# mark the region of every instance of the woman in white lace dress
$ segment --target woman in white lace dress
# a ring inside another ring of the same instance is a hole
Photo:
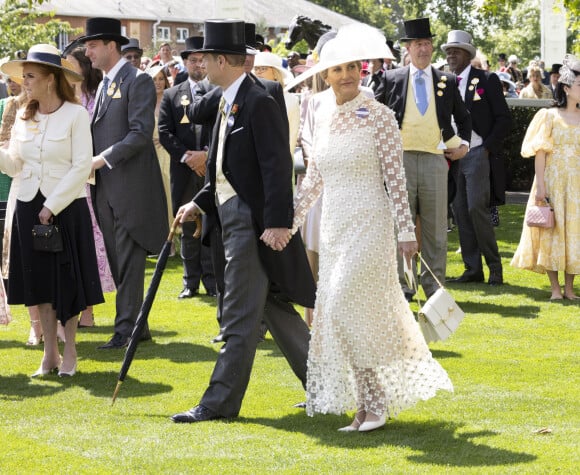
[[[359,92],[360,59],[367,57],[391,57],[390,52],[351,51],[352,61],[344,62],[354,45],[385,45],[385,41],[350,41],[351,34],[342,36],[340,30],[336,39],[326,45],[319,65],[334,94],[316,118],[313,149],[307,175],[297,193],[293,233],[301,224],[308,209],[324,188],[324,197],[321,220],[319,281],[308,363],[307,390],[307,414],[326,413],[341,414],[357,408],[353,422],[341,431],[368,431],[384,426],[387,417],[393,417],[401,410],[434,396],[439,388],[452,391],[452,385],[445,371],[432,357],[398,282],[396,254],[397,248],[407,259],[417,252],[417,245],[407,199],[400,135],[394,112]],[[393,217],[398,227],[398,246],[395,238]]]

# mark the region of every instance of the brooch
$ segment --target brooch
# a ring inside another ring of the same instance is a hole
[[[447,76],[444,76],[444,75],[439,79],[441,80],[437,83],[437,87],[438,89],[436,93],[439,97],[443,96],[443,91],[446,87]]]
[[[361,107],[355,111],[356,116],[361,119],[368,117],[370,112],[369,111],[366,107]]]
[[[476,89],[477,84],[479,83],[479,79],[477,78],[473,78],[470,83],[470,86],[468,87],[469,91],[473,91],[475,88],[475,92],[473,97],[473,101],[477,101],[481,100],[480,94],[483,94],[483,89],[480,88]]]
[[[183,107],[183,116],[180,122],[181,124],[185,124],[190,123],[186,113],[186,108],[190,103],[190,102],[187,95],[182,95],[180,103]]]

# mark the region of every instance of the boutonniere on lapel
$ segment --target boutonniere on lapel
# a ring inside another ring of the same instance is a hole
[[[118,99],[122,97],[120,91],[120,87],[122,83],[122,79],[121,78],[118,88],[114,81],[110,84],[107,90],[107,94],[108,96],[112,96],[113,99]]]
[[[484,92],[484,89],[480,88],[477,88],[477,84],[479,83],[479,79],[477,78],[473,78],[470,83],[470,86],[468,87],[469,91],[473,91],[475,90],[473,98],[473,101],[477,101],[481,100],[481,96]]]
[[[228,127],[233,127],[235,121],[235,117],[238,111],[238,105],[234,103],[231,108],[229,116],[227,120],[227,123]]]
[[[438,89],[436,93],[439,97],[443,96],[443,91],[447,86],[446,87],[447,76],[442,76],[440,80],[437,84],[437,89]]]
[[[185,124],[190,123],[186,113],[186,108],[190,103],[188,96],[184,94],[184,95],[181,96],[181,100],[180,103],[183,107],[183,116],[180,122],[181,124]]]

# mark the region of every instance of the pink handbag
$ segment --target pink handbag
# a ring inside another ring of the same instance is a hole
[[[554,228],[554,212],[551,206],[548,198],[546,198],[544,204],[537,205],[531,206],[527,209],[525,217],[525,221],[527,226],[531,227],[550,228]]]

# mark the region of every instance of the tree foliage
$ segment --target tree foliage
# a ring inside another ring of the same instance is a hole
[[[472,33],[476,45],[490,58],[501,52],[517,55],[526,62],[540,55],[540,0],[368,0],[313,0],[315,3],[381,29],[387,37],[395,40],[404,36],[403,19],[426,17],[431,19],[432,30],[435,35],[435,55],[442,56],[440,45],[445,42],[448,31],[456,29],[461,29]],[[580,0],[562,0],[567,12],[569,37],[567,50],[580,53]]]
[[[80,32],[72,28],[69,23],[54,19],[54,14],[36,11],[29,6],[34,3],[40,4],[42,0],[35,2],[31,0],[25,1],[16,1],[10,0],[0,5],[0,57],[10,56],[17,50],[28,50],[32,45],[42,43],[55,44],[55,40],[59,33],[76,34]]]

